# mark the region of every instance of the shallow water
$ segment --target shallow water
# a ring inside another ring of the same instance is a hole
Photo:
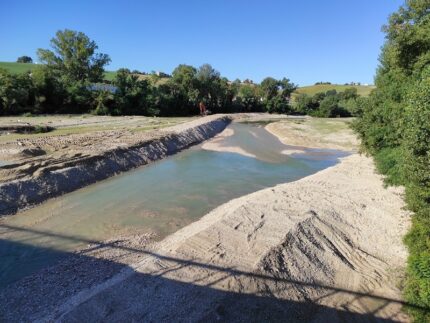
[[[107,240],[119,235],[125,236],[138,232],[155,232],[160,239],[196,220],[214,208],[234,198],[277,184],[296,180],[333,165],[346,154],[338,151],[305,149],[303,153],[288,156],[280,152],[294,148],[284,145],[260,125],[232,123],[229,127],[234,130],[234,135],[223,140],[220,146],[238,146],[258,158],[251,158],[235,153],[206,151],[197,146],[166,159],[95,184],[47,202],[37,207],[7,218],[0,222],[0,287],[58,261],[62,254],[52,251],[70,251],[87,245],[89,240]]]

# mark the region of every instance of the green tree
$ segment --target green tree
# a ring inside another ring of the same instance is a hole
[[[33,112],[42,113],[55,113],[60,111],[64,104],[67,98],[67,94],[64,85],[59,78],[57,78],[51,70],[45,66],[39,64],[32,72],[32,80],[34,84],[36,96],[36,106]]]
[[[109,91],[105,90],[102,90],[94,92],[94,103],[95,107],[91,112],[97,115],[104,115],[115,114],[113,109],[114,101],[114,95]]]
[[[147,80],[140,80],[139,77],[133,74],[127,69],[119,69],[112,84],[117,88],[114,94],[115,108],[112,112],[112,114],[132,115],[158,115],[159,110],[155,108],[154,103],[152,100],[152,88]]]
[[[189,65],[181,64],[175,68],[172,74],[172,78],[170,78],[168,82],[169,86],[161,88],[164,90],[169,90],[174,102],[173,107],[174,113],[182,115],[185,115],[193,112],[197,113],[198,109],[199,91],[198,86],[198,82],[196,78],[197,70],[195,67]],[[165,98],[168,96],[166,94]]]
[[[277,80],[271,77],[266,77],[261,83],[260,85],[264,100],[270,100],[276,96],[277,96],[280,89],[280,82]]]
[[[243,111],[249,112],[254,111],[259,111],[261,110],[261,106],[260,104],[262,100],[259,89],[256,85],[252,84],[243,84],[240,88],[238,95],[239,103],[242,107]]]
[[[281,90],[281,95],[285,98],[290,99],[291,95],[298,87],[297,85],[293,83],[288,79],[284,77],[279,83]]]
[[[379,170],[386,174],[388,183],[403,184],[406,188],[406,200],[410,209],[415,212],[412,228],[406,239],[410,254],[408,264],[408,274],[405,294],[408,301],[423,307],[430,308],[430,181],[429,177],[430,157],[430,96],[429,72],[430,60],[430,0],[407,0],[401,8],[390,16],[388,23],[383,29],[386,34],[386,41],[379,56],[380,63],[375,80],[376,88],[371,94],[362,111],[362,117],[354,123],[354,127],[361,138],[364,148],[374,155]],[[430,322],[430,313],[411,308],[411,312],[417,322]]]
[[[27,56],[20,56],[19,58],[18,56],[17,63],[33,63],[33,61],[31,57]]]
[[[304,115],[309,114],[310,114],[319,107],[319,103],[315,101],[313,97],[306,94],[299,94],[296,99],[296,103],[294,109],[296,113]]]
[[[10,73],[4,69],[0,69],[0,114],[6,115],[7,114],[15,114],[23,112],[27,107],[34,105],[34,88],[29,74],[14,75]]]
[[[95,42],[89,39],[84,33],[66,29],[57,32],[55,37],[51,41],[52,50],[44,49],[39,49],[38,54],[40,61],[48,66],[48,68],[52,69],[56,75],[62,77],[68,82],[99,82],[103,81],[104,75],[104,68],[110,61],[108,54],[95,53],[98,48]]]
[[[339,93],[339,95],[341,100],[345,100],[356,99],[358,96],[357,92],[357,88],[352,87],[344,90],[343,92]]]
[[[196,76],[197,84],[199,91],[199,99],[206,103],[210,110],[217,110],[220,93],[220,73],[216,70],[209,64],[202,64],[197,71]]]

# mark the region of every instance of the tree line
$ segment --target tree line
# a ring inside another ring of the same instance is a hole
[[[110,83],[105,80],[105,66],[111,61],[109,55],[96,52],[99,46],[84,33],[65,29],[57,32],[55,37],[51,41],[51,49],[38,49],[38,57],[41,63],[28,73],[16,75],[0,68],[0,114],[7,115],[25,113],[90,113],[106,115],[130,115],[167,116],[190,115],[198,113],[198,106],[201,101],[213,113],[265,111],[273,113],[287,113],[293,111],[290,103],[291,93],[298,87],[286,78],[279,80],[269,77],[257,85],[250,82],[243,83],[238,80],[231,82],[207,63],[197,68],[189,65],[182,64],[176,67],[171,76],[160,81],[160,76],[142,77],[144,74],[126,69],[119,69]],[[19,62],[30,62],[31,57],[21,56]]]
[[[309,115],[316,117],[324,117],[328,118],[333,117],[348,117],[361,115],[364,104],[367,98],[361,97],[357,94],[357,89],[353,87],[345,89],[343,92],[337,92],[335,89],[324,92],[319,92],[312,96],[305,94],[299,94],[296,99],[295,109],[295,113]]]
[[[230,81],[210,65],[205,64],[197,68],[189,65],[182,64],[176,67],[171,75],[156,73],[147,74],[136,70],[132,71],[122,68],[117,71],[112,81],[105,81],[105,66],[111,61],[108,55],[97,52],[97,44],[83,33],[66,29],[58,32],[51,41],[51,49],[38,49],[38,58],[42,64],[38,65],[30,72],[18,76],[0,68],[0,115],[8,115],[26,113],[42,114],[51,113],[89,113],[105,115],[183,116],[197,114],[199,104],[203,103],[211,113],[260,112],[298,114],[308,114],[321,117],[337,117],[357,115],[361,102],[354,87],[342,93],[330,91],[312,96],[300,95],[297,100],[292,100],[291,96],[298,86],[286,78],[280,80],[270,77],[265,78],[259,85],[248,79],[242,82],[240,80]],[[32,63],[31,57],[21,56],[17,61],[23,63]]]
[[[361,116],[353,126],[360,136],[365,150],[374,155],[379,171],[386,175],[388,184],[405,185],[405,196],[408,208],[413,212],[412,227],[405,239],[409,252],[405,298],[418,307],[410,308],[416,322],[430,322],[430,2],[426,0],[408,0],[399,10],[391,15],[387,24],[383,29],[386,35],[386,40],[380,55],[380,64],[375,78],[376,88],[365,102]]]

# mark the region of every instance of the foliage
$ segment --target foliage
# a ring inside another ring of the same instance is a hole
[[[284,78],[281,80],[277,80],[271,77],[267,77],[261,82],[260,87],[260,91],[265,109],[268,113],[288,113],[292,111],[290,104],[290,99],[291,95],[298,87],[288,79]]]
[[[204,64],[198,68],[183,64],[176,67],[171,75],[158,72],[146,74],[136,70],[121,69],[116,72],[105,73],[104,68],[110,61],[109,55],[97,53],[98,45],[82,32],[65,29],[58,31],[51,41],[51,49],[38,49],[38,55],[42,65],[28,64],[27,73],[13,74],[2,71],[1,96],[1,114],[16,114],[25,112],[36,113],[90,113],[104,115],[125,115],[129,114],[171,116],[199,114],[199,104],[204,103],[208,111],[215,113],[248,112],[291,113],[311,114],[315,113],[321,102],[329,93],[323,93],[321,100],[317,94],[308,105],[306,100],[295,110],[291,104],[291,96],[298,86],[286,78],[278,79],[268,77],[259,84],[249,80],[231,82],[209,64]],[[328,117],[343,115],[337,106],[329,106],[327,98],[322,107],[327,105],[326,110],[319,115]],[[344,96],[340,99],[357,109],[351,101],[356,93],[346,90]]]
[[[84,33],[66,29],[56,33],[56,37],[51,40],[51,46],[53,50],[41,49],[38,50],[38,55],[41,62],[46,64],[56,75],[64,79],[67,83],[76,82],[99,82],[103,81],[104,71],[104,66],[111,61],[108,55],[95,52],[98,47],[95,42],[89,39]]]
[[[368,101],[363,103],[360,108],[361,118],[354,123],[354,127],[361,138],[364,149],[374,154],[379,171],[387,175],[388,184],[405,184],[407,206],[414,212],[413,225],[405,240],[409,249],[408,274],[405,295],[408,301],[417,306],[428,309],[427,312],[411,306],[410,310],[416,321],[430,322],[430,170],[430,0],[408,0],[398,11],[390,16],[388,24],[383,28],[386,34],[386,41],[380,56],[380,63],[375,80],[377,88],[371,94]]]
[[[240,112],[261,111],[262,107],[261,106],[262,99],[259,88],[252,84],[243,84],[239,90],[238,97],[236,101],[241,108]]]
[[[31,57],[27,56],[21,56],[17,58],[17,63],[33,63],[33,61]]]
[[[349,88],[339,93],[334,89],[324,92],[320,92],[312,96],[305,94],[299,94],[296,98],[296,103],[294,107],[294,111],[299,114],[307,114],[318,117],[325,117],[329,118],[336,117],[347,117],[360,115],[363,104],[366,99],[357,95],[357,90],[354,88]]]
[[[117,73],[116,77],[112,83],[116,86],[116,90],[114,94],[115,106],[113,111],[112,109],[112,114],[125,115],[157,115],[156,111],[151,110],[149,98],[150,98],[150,83],[146,80],[139,80],[138,76],[134,75],[127,69],[120,69]]]
[[[20,113],[24,112],[25,108],[30,105],[34,104],[34,90],[31,79],[29,74],[24,74],[14,75],[3,69],[0,69],[0,114],[7,115],[5,114]]]

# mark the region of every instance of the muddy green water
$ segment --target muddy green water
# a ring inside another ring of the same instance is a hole
[[[230,146],[239,147],[258,158],[251,158],[235,153],[207,151],[197,146],[166,159],[95,184],[47,202],[37,207],[4,219],[0,221],[0,288],[8,284],[45,267],[56,263],[68,252],[88,245],[88,240],[104,240],[120,236],[125,236],[140,232],[155,232],[160,239],[196,220],[214,208],[234,198],[281,183],[293,181],[335,164],[346,154],[338,151],[308,149],[299,154],[289,155],[281,153],[296,148],[283,145],[277,138],[266,131],[262,125],[233,123],[228,127],[235,132],[232,136],[223,139],[221,146]]]

